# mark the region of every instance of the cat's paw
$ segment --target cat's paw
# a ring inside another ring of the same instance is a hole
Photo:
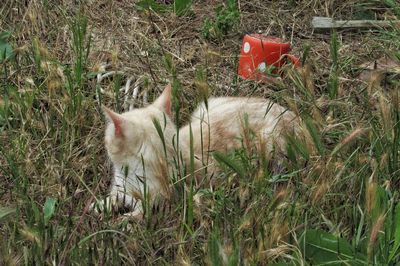
[[[97,214],[104,213],[108,213],[112,211],[116,204],[115,200],[111,197],[106,197],[106,198],[99,200],[97,200],[89,206],[89,211],[94,213]]]
[[[142,211],[137,209],[138,210],[136,210],[123,214],[123,218],[134,219],[132,220],[142,221],[144,218],[143,212]]]

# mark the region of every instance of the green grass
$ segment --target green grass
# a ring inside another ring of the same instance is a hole
[[[100,110],[101,102],[120,110],[123,97],[119,89],[126,79],[122,75],[101,83],[110,93],[97,100],[92,57],[99,44],[91,30],[96,27],[95,7],[81,8],[82,13],[74,14],[67,5],[62,11],[48,1],[43,3],[43,10],[32,4],[29,11],[30,26],[12,20],[12,7],[24,9],[24,3],[10,1],[0,11],[2,16],[0,48],[4,50],[0,58],[0,215],[0,265],[88,265],[150,264],[161,265],[341,265],[398,265],[400,261],[400,97],[398,76],[394,74],[384,77],[382,82],[358,82],[354,76],[357,62],[364,61],[364,51],[375,45],[382,48],[377,52],[399,58],[399,30],[391,29],[376,33],[356,32],[349,34],[340,32],[325,35],[328,40],[313,39],[320,46],[311,44],[304,50],[309,66],[299,71],[287,70],[283,82],[273,85],[262,85],[241,81],[234,84],[235,94],[247,95],[252,93],[271,98],[299,114],[304,122],[303,135],[296,137],[288,135],[287,158],[283,163],[284,171],[274,171],[274,163],[252,144],[252,134],[243,137],[243,148],[230,154],[215,153],[212,157],[223,171],[213,175],[211,185],[207,180],[198,188],[194,182],[194,159],[192,138],[189,146],[191,157],[190,165],[184,165],[179,158],[175,163],[176,170],[171,185],[173,193],[170,200],[153,206],[145,202],[145,219],[141,221],[130,220],[112,212],[97,216],[88,211],[90,203],[107,192],[111,173],[102,142],[105,123]],[[193,2],[181,1],[194,10],[194,18],[168,18],[171,11],[164,11],[155,22],[163,34],[161,39],[150,43],[145,30],[134,36],[136,41],[155,53],[142,57],[147,65],[129,57],[121,60],[137,71],[137,76],[154,71],[160,80],[168,77],[173,83],[173,99],[174,119],[181,125],[197,99],[203,100],[210,92],[219,95],[231,94],[232,90],[222,88],[219,84],[229,85],[234,76],[223,79],[227,73],[235,73],[235,54],[221,55],[220,64],[200,58],[193,73],[187,62],[179,63],[182,55],[174,51],[172,45],[177,32],[171,33],[176,19],[183,24],[198,17],[211,16],[215,6],[210,6],[209,14]],[[257,12],[259,16],[252,26],[258,25],[262,15],[258,8],[279,10],[276,5],[241,1],[241,17],[246,20]],[[229,52],[238,53],[241,35],[237,34],[231,39],[223,40]],[[393,1],[376,2],[376,8],[389,7],[388,15],[398,14],[399,6]],[[113,2],[108,7],[111,13],[130,9]],[[352,50],[347,38],[361,42],[361,51]],[[163,121],[153,121],[161,138]],[[121,26],[113,15],[108,25]],[[148,88],[156,88],[155,80],[148,79]],[[219,49],[209,42],[207,52]],[[190,176],[193,182],[181,182],[183,176]],[[201,34],[198,26],[187,34]],[[327,7],[314,5],[321,13]],[[195,86],[189,86],[188,77],[195,81]],[[59,33],[59,26],[65,26],[65,33]],[[102,20],[109,21],[101,10]],[[160,40],[169,44],[160,47]],[[302,41],[300,37],[296,42],[300,47]],[[146,22],[146,14],[139,13]],[[312,1],[301,1],[305,6]],[[237,26],[244,31],[244,25]]]
[[[220,40],[234,29],[239,23],[240,17],[240,13],[238,9],[237,4],[235,0],[228,0],[224,5],[220,5],[215,8],[215,19],[212,20],[207,18],[204,22],[202,29],[202,35],[205,39],[212,40]]]

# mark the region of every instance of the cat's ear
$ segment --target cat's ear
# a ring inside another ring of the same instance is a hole
[[[164,90],[160,96],[154,101],[153,105],[160,109],[160,110],[164,112],[169,116],[171,116],[171,93],[172,89],[171,84],[168,84],[164,89]]]
[[[117,137],[121,137],[123,134],[122,130],[122,126],[124,122],[124,118],[119,114],[111,110],[104,106],[102,106],[103,111],[105,115],[109,121],[110,122],[114,124],[115,132],[115,136]]]

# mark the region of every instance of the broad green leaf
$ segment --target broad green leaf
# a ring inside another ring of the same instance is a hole
[[[0,40],[7,40],[11,35],[11,33],[6,31],[5,32],[1,32],[0,35]]]
[[[8,32],[4,32],[0,33],[0,63],[1,63],[6,60],[12,58],[13,54],[14,54],[13,50],[11,46],[7,41],[8,38],[11,34]]]
[[[395,236],[394,245],[390,253],[389,260],[390,261],[399,256],[400,254],[399,247],[400,249],[400,204],[399,202],[396,206],[395,212],[395,216],[394,220],[395,224]]]
[[[11,208],[1,207],[0,208],[0,221],[4,220],[9,216],[14,213],[15,213],[16,210]]]
[[[218,162],[227,166],[237,173],[241,178],[244,178],[245,175],[243,167],[237,162],[233,160],[226,155],[220,152],[217,151],[213,153],[213,156]]]
[[[352,246],[346,240],[328,233],[321,230],[308,230],[303,233],[300,243],[302,251],[307,259],[310,260],[313,265],[323,264],[336,265],[343,265],[344,262],[350,265],[365,265],[366,261],[366,256],[362,254],[355,252]]]
[[[47,198],[46,202],[45,203],[43,208],[44,218],[44,223],[46,226],[53,215],[55,211],[55,208],[57,200],[53,198]]]

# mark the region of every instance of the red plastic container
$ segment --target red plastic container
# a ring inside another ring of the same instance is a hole
[[[289,59],[295,66],[300,66],[300,62],[298,58],[289,54],[291,47],[290,43],[284,42],[280,38],[270,37],[259,34],[252,34],[250,35],[246,34],[243,39],[243,42],[241,50],[238,71],[238,75],[246,79],[259,80],[265,80],[266,76],[265,73],[268,67],[271,66],[278,68],[285,64]]]

